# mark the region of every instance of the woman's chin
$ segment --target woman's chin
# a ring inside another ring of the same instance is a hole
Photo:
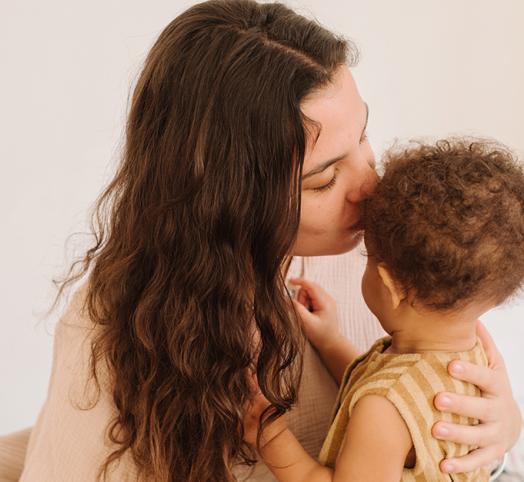
[[[328,243],[312,243],[305,246],[297,245],[293,250],[292,255],[297,256],[327,256],[344,254],[356,248],[362,242],[364,233],[363,231],[353,231],[349,233],[346,232],[344,237],[340,237],[334,242]]]
[[[351,233],[346,242],[343,249],[340,250],[340,252],[334,254],[342,254],[350,251],[354,249],[358,246],[360,245],[363,240],[364,236],[364,231],[356,231]]]

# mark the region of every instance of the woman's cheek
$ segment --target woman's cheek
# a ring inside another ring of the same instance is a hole
[[[301,209],[301,213],[300,228],[303,233],[309,235],[321,233],[325,231],[323,227],[324,223],[322,217],[323,207],[322,203],[317,199],[303,199]]]
[[[313,192],[305,192],[302,197],[301,212],[301,231],[305,234],[312,236],[321,236],[338,233],[341,229],[346,227],[344,223],[345,219],[343,196],[340,189],[335,186],[331,191],[317,193]],[[322,241],[327,242],[328,238]]]

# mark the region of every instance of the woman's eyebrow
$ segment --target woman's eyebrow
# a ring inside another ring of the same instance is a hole
[[[302,180],[306,179],[314,175],[321,173],[333,164],[337,162],[347,156],[347,153],[343,153],[345,154],[340,155],[321,164],[307,173],[302,176]],[[369,109],[368,104],[364,102],[365,108],[366,108],[366,112],[364,126],[362,130],[360,138],[362,138],[367,128],[368,121],[369,115]]]
[[[323,163],[302,176],[302,180],[303,180],[326,170],[329,167],[336,162],[342,159],[347,156],[347,154],[343,154],[341,155],[336,157]]]

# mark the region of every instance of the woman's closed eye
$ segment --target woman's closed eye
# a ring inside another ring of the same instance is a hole
[[[312,188],[312,191],[317,192],[323,192],[328,190],[334,187],[335,184],[337,179],[338,168],[335,168],[335,171],[333,176],[330,180],[330,181],[325,184],[318,187]],[[359,145],[361,145],[367,142],[368,140],[368,136],[367,131],[364,131],[361,136],[359,140]],[[373,159],[373,164],[369,163],[374,167],[374,161]]]
[[[321,186],[311,189],[315,192],[321,192],[326,191],[330,189],[335,185],[337,177],[337,173],[338,171],[336,168],[333,176],[329,182]]]

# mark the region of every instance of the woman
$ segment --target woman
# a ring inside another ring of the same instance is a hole
[[[296,317],[292,315],[284,278],[291,256],[312,256],[347,253],[357,247],[360,239],[359,202],[375,188],[374,158],[365,134],[368,111],[347,68],[357,57],[353,46],[281,5],[236,1],[208,1],[186,11],[167,26],[150,52],[134,92],[127,125],[125,150],[118,172],[97,203],[93,230],[97,239],[77,271],[74,264],[58,295],[72,282],[90,273],[57,327],[53,368],[48,398],[31,436],[22,481],[94,480],[101,475],[109,480],[202,481],[230,481],[235,462],[251,462],[253,455],[243,440],[242,415],[251,395],[249,371],[255,370],[262,392],[272,403],[272,418],[284,413],[296,402],[302,365],[303,340]],[[479,427],[448,426],[449,438],[479,445],[480,449],[455,463],[455,471],[488,464],[516,441],[520,422],[504,369],[495,370],[465,365],[463,376],[480,385],[486,393],[483,399],[451,397],[450,410],[483,420]],[[307,346],[298,403],[292,417],[297,435],[313,454],[323,437],[336,388]],[[354,319],[341,318],[364,331],[359,348],[380,334],[374,321],[364,326],[356,300],[360,290],[352,289]],[[259,465],[250,480],[264,480],[263,468]],[[353,277],[358,279],[358,267],[350,265]],[[300,269],[296,259],[289,270]],[[318,387],[320,396],[310,395]]]

